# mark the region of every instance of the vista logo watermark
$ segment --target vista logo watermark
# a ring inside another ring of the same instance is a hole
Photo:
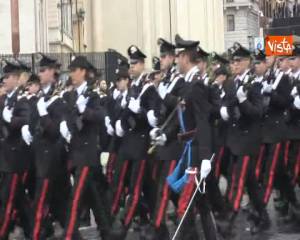
[[[293,36],[267,36],[265,39],[265,52],[267,56],[275,55],[276,56],[287,56],[292,55],[293,51]]]

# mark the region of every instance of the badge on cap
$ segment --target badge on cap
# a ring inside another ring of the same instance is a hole
[[[137,48],[134,46],[133,45],[130,49],[131,54],[133,54],[137,52]]]

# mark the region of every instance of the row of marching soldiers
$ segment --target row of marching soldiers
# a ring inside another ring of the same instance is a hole
[[[140,239],[162,240],[171,238],[166,219],[167,209],[171,202],[174,206],[177,228],[174,239],[199,239],[198,214],[205,239],[212,240],[220,238],[232,239],[236,232],[235,226],[243,196],[246,190],[250,200],[249,220],[251,233],[255,234],[270,227],[271,223],[266,209],[272,193],[276,192],[274,203],[285,222],[299,215],[300,209],[295,190],[300,174],[300,48],[295,44],[292,56],[267,56],[261,51],[252,56],[249,50],[237,43],[228,50],[228,59],[215,53],[211,56],[199,46],[199,41],[185,40],[176,34],[175,45],[163,39],[158,40],[160,50],[159,69],[149,74],[145,72],[145,54],[135,45],[128,47],[129,64],[122,60],[116,72],[117,78],[114,87],[110,88],[107,95],[99,94],[92,83],[94,67],[84,56],[76,56],[69,65],[70,79],[67,86],[62,87],[55,81],[60,63],[44,54],[40,62],[38,77],[32,74],[27,82],[22,80],[23,73],[30,70],[21,62],[7,62],[3,69],[3,94],[0,99],[1,120],[0,143],[0,239],[6,239],[21,228],[26,239],[48,239],[60,228],[58,239],[81,239],[79,227],[83,213],[89,217],[91,208],[102,240],[125,239],[130,227],[139,224]],[[218,185],[221,174],[228,181],[226,193],[222,194]],[[109,152],[109,159],[105,162],[105,152]],[[100,156],[104,167],[100,166]],[[209,58],[213,60],[209,67]]]

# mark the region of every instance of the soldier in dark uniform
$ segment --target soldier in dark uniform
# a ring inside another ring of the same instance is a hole
[[[130,58],[130,72],[133,78],[129,91],[130,100],[127,107],[122,113],[121,117],[116,121],[115,130],[117,136],[123,137],[118,154],[118,158],[116,163],[113,187],[114,193],[112,211],[113,215],[118,213],[120,199],[123,193],[123,183],[125,178],[129,176],[128,200],[125,209],[124,218],[114,224],[111,234],[110,239],[125,239],[129,227],[139,205],[140,195],[142,190],[147,160],[148,159],[147,152],[150,140],[149,137],[149,130],[157,125],[159,110],[157,104],[159,97],[155,87],[151,82],[145,82],[147,76],[144,72],[144,59],[147,57],[135,46],[130,46],[128,50],[128,54]]]
[[[22,128],[22,135],[23,139],[29,147],[29,168],[25,175],[23,176],[23,180],[27,189],[28,189],[28,193],[30,201],[33,201],[35,193],[35,180],[34,153],[32,145],[33,137],[32,133],[35,133],[35,128],[39,118],[36,105],[39,97],[38,96],[41,86],[39,77],[35,74],[31,74],[27,82],[26,87],[26,93],[25,97],[27,98],[29,104],[30,110],[30,118],[29,125]]]
[[[279,161],[282,161],[284,149],[284,141],[286,137],[286,111],[289,105],[289,102],[291,86],[288,78],[281,76],[276,77],[273,70],[268,71],[265,54],[261,51],[256,55],[254,63],[255,69],[255,77],[254,81],[262,83],[263,87],[262,86],[264,114],[262,124],[262,141],[263,145],[261,146],[256,165],[255,174],[258,180],[261,180],[263,187],[263,201],[265,205],[267,205],[272,192],[274,181],[275,173]],[[264,216],[267,220],[268,216]]]
[[[116,81],[116,88],[113,92],[108,98],[106,106],[107,114],[105,118],[105,122],[106,130],[107,134],[111,137],[109,145],[109,159],[107,165],[106,173],[108,182],[112,184],[114,166],[116,161],[117,155],[122,139],[116,135],[114,127],[116,122],[120,117],[124,109],[127,107],[129,99],[128,91],[129,83],[129,75],[128,68],[124,66],[120,66],[116,71],[117,78]]]
[[[66,113],[64,119],[60,124],[60,133],[69,145],[69,158],[70,162],[69,167],[73,174],[74,181],[70,199],[67,210],[67,218],[65,226],[65,239],[80,239],[80,235],[78,231],[79,219],[82,209],[82,201],[84,195],[88,196],[88,200],[89,206],[93,211],[102,239],[106,239],[110,225],[110,216],[108,210],[105,206],[106,202],[105,195],[99,187],[99,175],[98,140],[98,126],[104,117],[104,111],[100,104],[100,98],[87,83],[86,79],[89,68],[88,60],[82,56],[77,56],[71,63],[69,67],[71,72],[71,77],[74,90],[65,93],[63,97],[67,106]]]
[[[300,206],[299,201],[296,196],[294,188],[299,183],[300,169],[300,163],[299,126],[300,120],[299,116],[300,102],[299,96],[300,66],[300,46],[296,44],[294,46],[293,55],[289,57],[289,61],[291,69],[290,77],[289,82],[292,86],[292,91],[290,92],[290,96],[289,117],[287,123],[287,138],[288,142],[287,146],[288,148],[281,168],[285,170],[286,174],[280,175],[284,177],[282,178],[279,177],[278,181],[283,182],[280,189],[280,192],[283,196],[289,203],[289,207],[294,214],[299,218],[300,214]]]
[[[156,151],[153,157],[153,168],[151,174],[155,188],[155,203],[153,209],[151,226],[149,232],[149,239],[168,239],[170,238],[165,219],[165,215],[171,191],[166,180],[167,176],[171,174],[174,170],[178,159],[179,159],[183,149],[177,138],[177,134],[179,131],[179,124],[177,120],[177,114],[174,114],[174,109],[176,110],[179,100],[181,96],[184,84],[184,78],[177,72],[175,64],[175,46],[161,38],[157,41],[160,47],[160,65],[163,76],[163,78],[158,86],[158,91],[160,96],[163,101],[161,107],[165,113],[163,118],[160,121],[159,125],[162,126],[167,118],[172,114],[172,121],[167,126],[162,129],[158,127],[151,130],[150,135],[153,144],[156,148]]]
[[[0,170],[2,174],[0,196],[1,205],[0,214],[1,223],[0,234],[0,239],[7,239],[12,222],[13,211],[17,210],[22,223],[20,223],[24,230],[27,237],[29,229],[28,224],[28,214],[25,213],[26,208],[23,199],[25,194],[22,182],[23,173],[28,169],[28,159],[23,157],[26,152],[26,143],[22,140],[21,128],[29,123],[29,106],[27,101],[23,98],[19,100],[18,97],[19,91],[18,86],[21,69],[20,64],[6,61],[6,64],[3,70],[4,74],[3,81],[6,91],[6,95],[1,96],[0,102],[1,116],[1,151]]]
[[[208,173],[204,175],[202,163],[205,162],[210,164],[208,159],[212,158],[212,142],[211,129],[209,120],[213,106],[210,102],[209,95],[210,90],[201,77],[197,65],[197,61],[199,56],[197,51],[198,41],[186,41],[176,34],[175,40],[178,53],[178,57],[177,61],[179,70],[184,76],[185,82],[183,100],[184,105],[182,114],[180,114],[181,118],[180,123],[182,133],[188,133],[193,132],[187,139],[186,146],[188,154],[186,176],[188,179],[181,192],[178,204],[178,217],[182,218],[194,191],[196,185],[195,178],[199,172],[203,179]],[[197,194],[193,205],[199,210],[204,234],[206,239],[217,239],[216,229],[211,211],[205,194]],[[198,234],[195,227],[193,207],[188,212],[181,227],[178,238],[181,239],[197,239]]]
[[[64,104],[61,98],[55,94],[56,72],[58,65],[57,60],[42,54],[42,58],[39,63],[39,73],[41,88],[38,100],[34,98],[32,103],[36,102],[36,109],[32,105],[31,114],[31,122],[29,125],[30,132],[33,137],[33,141],[31,145],[34,153],[34,163],[36,180],[35,181],[35,194],[33,204],[32,228],[31,237],[33,239],[41,239],[45,238],[53,233],[52,224],[52,220],[50,217],[50,212],[54,214],[51,201],[57,190],[54,183],[63,169],[62,154],[64,149],[59,131],[59,127],[64,111]],[[59,193],[59,195],[67,197],[65,190]],[[60,209],[61,214],[66,213],[57,206],[56,206],[54,211]],[[59,220],[61,225],[65,224],[63,219],[55,219]]]
[[[226,225],[225,229],[220,228],[222,234],[226,237],[230,238],[234,225],[235,220],[240,208],[240,204],[243,194],[246,185],[250,199],[253,204],[255,210],[260,214],[259,219],[255,224],[262,224],[263,219],[262,216],[265,212],[263,201],[260,197],[261,192],[257,181],[255,177],[255,169],[256,157],[258,153],[260,144],[261,119],[263,112],[261,89],[261,83],[253,81],[250,71],[250,52],[239,44],[235,42],[233,54],[233,60],[237,74],[233,80],[233,84],[231,84],[231,89],[227,92],[235,93],[225,102],[223,102],[222,115],[228,115],[228,132],[226,141],[231,153],[231,176],[229,176],[228,198],[230,206],[230,212],[226,217]]]

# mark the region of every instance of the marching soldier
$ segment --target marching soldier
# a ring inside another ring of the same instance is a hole
[[[150,82],[145,82],[147,76],[144,72],[144,59],[147,57],[135,46],[128,47],[128,54],[130,58],[130,72],[133,78],[129,92],[130,99],[127,107],[123,112],[121,117],[116,122],[115,128],[117,137],[123,137],[118,154],[118,157],[116,165],[113,185],[114,195],[112,209],[112,214],[118,214],[120,199],[123,193],[124,179],[129,178],[128,199],[125,208],[124,218],[114,224],[111,232],[110,239],[125,239],[127,231],[138,208],[141,194],[148,156],[147,152],[150,140],[149,137],[149,132],[151,128],[157,126],[158,112],[157,100],[159,99],[155,86]]]
[[[212,139],[209,118],[211,114],[212,105],[209,101],[209,89],[200,75],[197,65],[198,55],[197,51],[198,41],[186,41],[176,34],[175,40],[178,53],[178,64],[179,72],[184,75],[185,84],[184,89],[184,111],[180,113],[180,119],[181,131],[185,134],[187,158],[187,169],[185,174],[187,183],[183,186],[178,203],[178,214],[179,218],[183,217],[196,186],[195,178],[200,172],[201,178],[205,178],[209,172],[205,165],[199,169],[203,162],[209,165],[209,160],[212,156]],[[206,239],[217,239],[216,230],[212,214],[205,194],[197,194],[194,206],[199,210],[204,234]],[[190,209],[182,223],[178,239],[196,239],[198,235],[194,224],[194,211]]]
[[[85,57],[81,56],[77,56],[71,63],[69,67],[71,72],[72,84],[75,90],[65,93],[63,97],[67,106],[67,110],[64,116],[64,120],[60,122],[60,133],[69,145],[69,156],[70,162],[69,167],[73,174],[73,186],[67,210],[67,218],[65,226],[65,240],[80,239],[80,235],[78,231],[79,219],[82,209],[82,200],[84,195],[89,196],[88,203],[92,206],[87,206],[92,208],[102,239],[107,239],[108,231],[110,227],[110,216],[105,206],[106,202],[105,195],[100,191],[99,184],[99,180],[98,141],[98,125],[103,120],[104,114],[103,109],[100,105],[100,98],[98,94],[91,89],[86,80],[88,76],[89,64]]]
[[[221,109],[223,116],[228,117],[228,132],[226,141],[231,153],[231,176],[229,176],[228,198],[230,205],[230,212],[225,219],[227,223],[225,229],[220,228],[221,234],[225,237],[229,238],[233,233],[234,223],[240,208],[240,202],[246,185],[248,193],[256,211],[261,214],[265,213],[264,205],[260,195],[259,186],[254,174],[255,164],[255,158],[258,152],[260,144],[260,122],[263,111],[262,106],[261,83],[253,81],[250,71],[250,52],[239,44],[235,43],[233,54],[233,60],[237,74],[234,79],[234,84],[231,85],[231,91],[236,93],[225,103]]]
[[[289,180],[289,182],[285,182],[285,189],[281,189],[281,193],[284,193],[289,203],[290,208],[292,213],[299,219],[300,213],[300,206],[299,201],[296,196],[294,188],[299,183],[300,169],[300,153],[299,138],[300,140],[299,131],[299,121],[300,100],[299,96],[300,66],[300,46],[296,44],[294,46],[293,55],[289,57],[289,59],[291,70],[290,78],[292,86],[291,97],[291,102],[289,110],[289,117],[287,122],[287,126],[288,130],[287,133],[288,145],[287,143],[288,151],[284,162],[284,166],[287,172],[288,178],[283,179],[283,181]],[[285,190],[285,192],[282,191]]]
[[[165,220],[165,215],[171,191],[169,188],[166,178],[174,171],[178,158],[179,159],[183,149],[177,138],[177,134],[179,131],[179,124],[177,120],[177,109],[184,85],[184,80],[181,74],[178,73],[175,64],[175,46],[161,38],[157,41],[160,47],[160,62],[161,70],[163,74],[163,78],[158,87],[158,92],[163,102],[162,108],[165,108],[165,116],[159,124],[162,128],[157,127],[150,131],[150,136],[154,147],[156,147],[156,152],[153,157],[153,168],[151,176],[154,180],[154,184],[156,187],[155,194],[156,192],[154,210],[152,214],[152,228],[149,239],[157,240],[160,239],[170,239]],[[170,116],[173,119],[164,127],[165,122]]]
[[[113,92],[112,96],[109,96],[106,106],[108,115],[105,118],[105,124],[107,133],[111,138],[109,149],[109,159],[106,171],[107,179],[109,183],[112,183],[114,167],[116,162],[117,155],[122,139],[116,135],[114,127],[116,122],[120,117],[122,113],[127,106],[129,101],[128,89],[129,85],[129,77],[128,68],[120,66],[116,71],[117,78],[116,81],[116,88]]]
[[[28,125],[29,119],[29,109],[28,102],[24,99],[18,100],[19,91],[18,87],[21,68],[19,64],[6,61],[6,65],[3,70],[4,74],[3,81],[6,94],[0,98],[1,108],[1,153],[0,170],[2,174],[0,196],[1,203],[0,218],[2,221],[0,231],[0,239],[7,239],[10,228],[14,210],[17,210],[22,223],[20,223],[24,230],[27,237],[29,233],[28,219],[29,215],[25,212],[28,208],[24,205],[25,201],[23,201],[25,192],[23,187],[22,180],[23,174],[28,168],[28,159],[24,155],[26,152],[26,144],[22,138],[21,130],[23,126]]]
[[[286,123],[286,111],[289,105],[289,102],[291,86],[288,77],[283,77],[283,73],[276,77],[272,69],[268,70],[265,54],[261,51],[256,55],[254,63],[255,69],[255,79],[254,81],[262,83],[263,87],[262,86],[264,114],[262,121],[262,144],[258,157],[255,170],[255,175],[258,180],[261,180],[263,188],[263,201],[266,207],[272,192],[275,174],[278,164],[283,159],[284,145],[284,141],[286,138],[286,132],[287,128]],[[269,223],[268,215],[265,215],[265,224],[264,228],[268,227]],[[263,173],[260,172],[264,169]]]
[[[29,125],[31,129],[29,135],[33,136],[32,148],[34,152],[34,163],[36,179],[35,182],[35,195],[33,203],[32,229],[31,238],[36,240],[45,238],[53,233],[52,225],[52,221],[49,210],[52,206],[51,202],[56,190],[54,184],[55,181],[58,177],[63,165],[62,160],[63,146],[59,130],[59,124],[64,113],[64,104],[61,98],[55,92],[56,74],[56,70],[58,66],[57,60],[42,54],[42,58],[39,63],[39,73],[41,88],[41,92],[36,104],[36,108],[31,110],[31,118],[33,122]],[[60,195],[67,194],[65,191],[59,193]],[[62,226],[64,224],[62,219],[59,219]],[[55,209],[56,211],[59,206],[56,206]],[[32,99],[34,103],[36,100]],[[56,213],[52,211],[51,213]]]

